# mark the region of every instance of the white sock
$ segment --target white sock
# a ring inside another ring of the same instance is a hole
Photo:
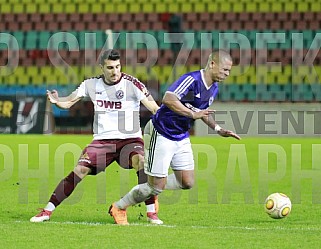
[[[128,192],[125,196],[115,203],[117,207],[121,209],[125,209],[129,206],[137,204],[146,200],[152,193],[153,189],[146,183],[138,185],[137,185]]]
[[[49,202],[48,203],[44,209],[52,212],[53,211],[54,211],[56,207],[55,207],[53,203]]]
[[[146,205],[146,211],[149,212],[155,213],[156,212],[155,208],[155,204],[148,204],[150,205]]]
[[[167,182],[165,186],[165,189],[168,190],[177,190],[182,188],[181,184],[178,182],[174,173],[170,174],[167,178]]]

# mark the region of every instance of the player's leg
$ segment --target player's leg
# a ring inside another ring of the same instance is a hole
[[[174,173],[169,175],[167,179],[167,183],[166,184],[165,189],[169,190],[188,189],[192,188],[194,184],[194,170],[174,170],[173,169]]]
[[[136,171],[136,172],[138,179],[138,184],[142,184],[147,182],[147,176],[144,171],[144,157],[140,154],[136,154],[131,157],[132,166]],[[147,200],[145,201],[147,212],[156,212],[155,205],[155,198],[156,197],[152,196]]]
[[[111,206],[110,213],[114,218],[116,223],[119,224],[116,218],[118,211],[121,215],[125,211],[128,206],[134,205],[141,202],[146,200],[151,196],[160,194],[164,188],[166,183],[166,178],[168,174],[168,169],[172,158],[176,150],[176,143],[156,133],[155,132],[152,136],[150,149],[145,154],[145,159],[144,163],[145,173],[148,174],[148,182],[143,184],[137,185],[128,193],[122,198]]]
[[[48,203],[44,209],[38,214],[30,219],[31,222],[41,222],[49,220],[52,213],[55,209],[56,207],[60,205],[62,201],[69,197],[76,187],[79,182],[89,173],[90,173],[90,168],[83,166],[78,164],[75,168],[70,174],[60,181],[60,182],[55,189],[50,198]]]
[[[142,174],[143,179],[139,183],[139,184],[147,182],[147,175],[146,175],[144,170],[145,154],[149,155],[148,154],[150,149],[150,146],[152,134],[154,130],[153,124],[151,120],[149,120],[145,126],[144,129],[144,157],[140,164],[141,168],[141,172],[145,173],[143,174],[145,175]],[[152,196],[151,198],[145,201],[146,206],[148,210],[148,207],[149,203],[154,203],[155,205],[155,213],[158,213],[159,209],[158,196]],[[147,212],[152,212],[152,210],[151,210]],[[155,133],[154,136],[155,138]]]
[[[158,225],[163,224],[163,221],[158,218],[158,214],[157,214],[159,209],[158,205],[158,200],[157,196],[151,195],[148,199],[144,201],[146,206],[146,211],[147,221],[151,223],[152,224],[156,224]],[[141,154],[137,154],[131,157],[132,165],[132,166],[136,171],[138,178],[138,184],[142,184],[147,182],[147,176],[144,171],[144,158]]]
[[[115,218],[114,214],[113,213],[113,209],[117,209],[126,210],[127,207],[130,206],[140,203],[146,200],[151,196],[160,194],[165,186],[166,182],[166,177],[161,177],[148,176],[148,182],[146,183],[137,185],[130,190],[126,195],[112,205],[110,211],[111,215]],[[119,210],[115,210],[116,213]],[[119,223],[115,220],[118,225]]]
[[[121,167],[129,169],[134,168],[138,177],[138,184],[142,184],[147,182],[147,176],[144,172],[144,141],[140,138],[131,138],[129,139],[124,139],[117,142],[117,150],[118,156],[116,160]],[[158,218],[156,210],[158,205],[157,206],[158,200],[153,196],[152,196],[145,201],[147,212],[148,221],[153,224],[162,224],[163,222]],[[121,220],[125,220],[124,216],[125,215],[120,215],[122,216]]]
[[[50,219],[50,217],[55,208],[61,204],[64,200],[70,196],[78,184],[86,175],[91,174],[96,174],[105,169],[106,165],[106,149],[110,150],[110,146],[105,148],[100,141],[95,140],[83,150],[82,154],[79,159],[77,165],[72,172],[59,183],[52,194],[48,203],[44,209],[38,214],[30,219],[31,222],[42,222]]]
[[[144,184],[137,185],[133,188],[123,197],[118,201],[112,204],[109,209],[109,214],[113,217],[116,224],[121,225],[128,225],[126,210],[127,207],[133,205],[140,203],[146,200],[151,196],[155,195],[159,195],[162,191],[161,189],[157,189],[152,186],[148,183],[144,183]],[[159,181],[163,181],[163,185],[165,185],[166,179],[167,178],[164,178]],[[161,223],[153,223],[156,224],[163,224]],[[153,179],[151,182],[155,182]]]
[[[172,170],[173,168],[174,173],[168,176],[167,181],[165,188],[166,189],[174,190],[179,189],[189,189],[193,187],[194,183],[194,161],[193,154],[189,138],[187,138],[178,142],[179,144],[177,152],[173,157],[171,164]]]

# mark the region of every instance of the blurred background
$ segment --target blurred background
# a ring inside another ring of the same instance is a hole
[[[321,25],[321,2],[317,0],[197,0],[148,0],[124,0],[120,1],[90,0],[85,1],[75,0],[0,0],[0,114],[2,133],[39,133],[31,128],[17,129],[18,115],[34,120],[31,114],[36,103],[46,112],[44,101],[46,89],[57,89],[61,96],[69,95],[84,79],[101,74],[97,60],[102,49],[113,47],[121,52],[123,71],[136,77],[145,83],[156,100],[160,101],[166,88],[182,73],[197,70],[205,66],[209,54],[213,49],[222,48],[230,50],[234,63],[231,75],[220,87],[219,102],[254,103],[260,102],[291,103],[318,103],[321,99],[320,67]],[[62,110],[53,106],[53,112],[57,133],[90,133],[93,112],[91,103],[85,100],[77,104],[69,110]],[[142,110],[142,125],[149,118],[150,114]],[[7,111],[14,110],[18,112],[17,116]]]

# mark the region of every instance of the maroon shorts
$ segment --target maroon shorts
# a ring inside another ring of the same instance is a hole
[[[78,161],[78,164],[87,167],[91,169],[91,175],[94,175],[100,172],[105,170],[111,163],[115,161],[122,167],[126,169],[132,168],[131,161],[131,157],[137,154],[144,155],[144,146],[142,138],[132,138],[130,139],[114,139],[94,140],[84,149]]]

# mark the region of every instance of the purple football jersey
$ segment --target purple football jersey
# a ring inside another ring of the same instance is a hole
[[[183,75],[169,87],[167,91],[171,92],[176,95],[185,106],[190,109],[194,111],[202,110],[206,109],[211,105],[215,98],[218,93],[218,83],[216,82],[209,87],[206,84],[204,78],[204,70],[190,72]],[[170,140],[179,141],[189,136],[188,130],[190,129],[193,119],[180,115],[176,113],[171,110],[166,106],[163,103],[160,108],[157,112],[152,118],[153,123],[156,130],[162,135]]]

